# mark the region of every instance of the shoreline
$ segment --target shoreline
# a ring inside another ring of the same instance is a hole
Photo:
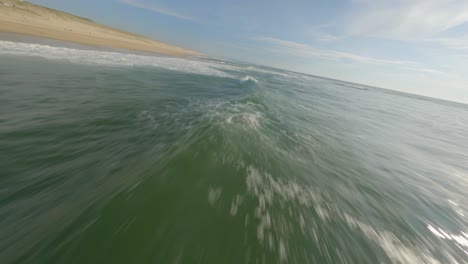
[[[47,46],[59,48],[64,48],[76,50],[91,51],[108,52],[112,52],[122,54],[126,54],[147,56],[168,57],[195,58],[199,56],[186,55],[188,56],[177,56],[169,55],[164,53],[143,51],[124,49],[115,48],[102,46],[95,46],[77,43],[65,40],[61,40],[53,39],[41,36],[35,36],[16,33],[2,32],[0,30],[0,41],[4,41],[17,43],[32,44],[42,45]]]
[[[70,14],[39,6],[26,2],[15,0],[0,0],[0,31],[1,33],[34,38],[40,38],[66,42],[93,48],[130,51],[135,52],[141,52],[174,56],[180,57],[191,56],[198,56],[203,54],[197,52],[160,42],[143,36],[102,25],[96,23],[91,20],[75,16]]]

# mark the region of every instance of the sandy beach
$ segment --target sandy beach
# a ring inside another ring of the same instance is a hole
[[[200,55],[200,53],[164,43],[142,36],[95,23],[91,20],[55,10],[35,5],[27,2],[16,0],[0,0],[0,32],[14,33],[32,36],[42,37],[98,47],[104,47],[137,51],[152,52],[175,56],[189,56]]]

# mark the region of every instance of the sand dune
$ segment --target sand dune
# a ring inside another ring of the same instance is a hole
[[[200,55],[199,53],[164,43],[142,36],[98,24],[90,20],[55,10],[39,6],[26,2],[18,0],[0,0],[0,32],[15,33],[43,37],[99,47],[105,47],[138,51],[153,52],[176,56],[183,56]]]

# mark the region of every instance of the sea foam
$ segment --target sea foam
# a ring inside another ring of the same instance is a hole
[[[40,57],[52,60],[65,60],[74,63],[94,64],[98,65],[121,66],[143,66],[158,67],[170,70],[189,73],[220,77],[233,78],[233,76],[215,68],[220,68],[224,65],[213,62],[209,62],[187,59],[167,57],[163,57],[148,55],[142,55],[104,51],[76,49],[39,44],[23,43],[7,41],[0,41],[0,54],[24,56],[33,56]]]
[[[259,81],[253,77],[251,76],[246,76],[240,79],[241,83],[250,82],[258,83]]]

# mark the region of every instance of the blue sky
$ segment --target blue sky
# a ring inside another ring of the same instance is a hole
[[[74,1],[52,0],[30,0],[32,2],[90,18],[97,22],[139,33],[163,41],[199,51],[214,57],[228,58],[327,77],[468,103],[468,0],[330,0],[326,1],[300,0],[281,1],[211,0],[190,1],[172,0],[89,0]]]

